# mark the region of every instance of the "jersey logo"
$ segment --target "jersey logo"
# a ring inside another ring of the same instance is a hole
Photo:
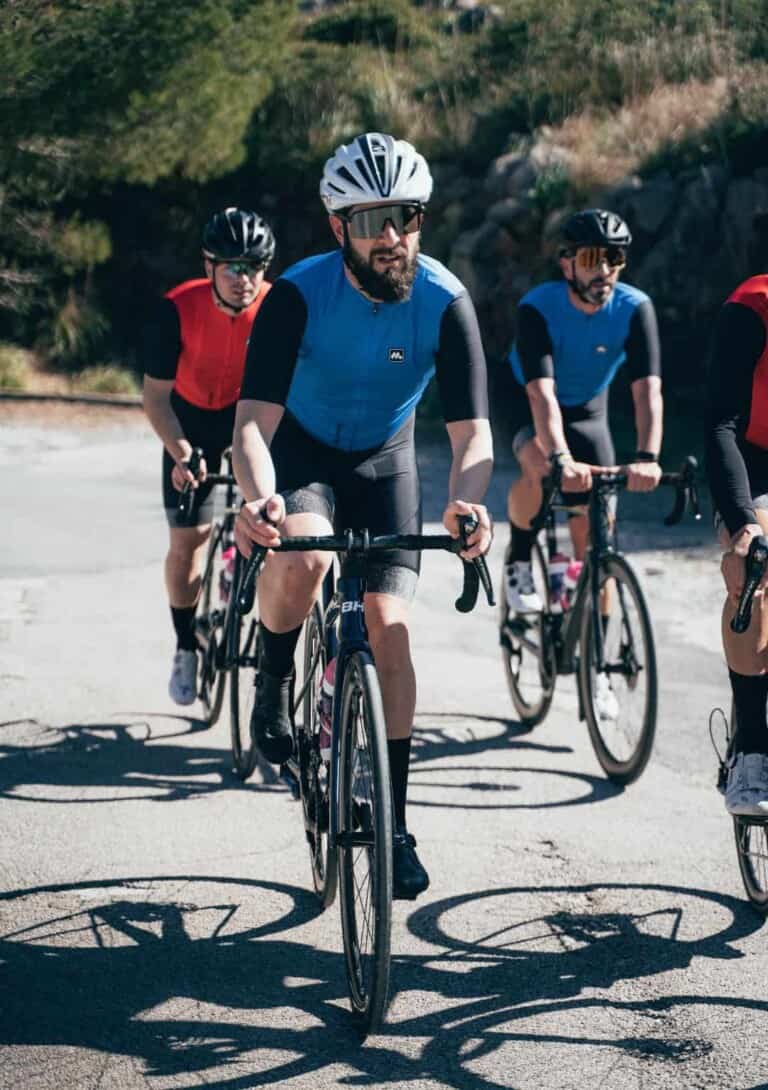
[[[389,362],[394,363],[405,363],[405,348],[390,348],[388,354]]]
[[[608,350],[607,345],[599,344],[594,347],[597,354],[605,354]]]

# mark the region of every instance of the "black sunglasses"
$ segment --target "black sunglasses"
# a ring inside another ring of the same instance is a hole
[[[423,221],[424,209],[420,204],[397,204],[381,205],[370,208],[363,208],[340,211],[335,214],[348,225],[350,237],[358,239],[373,239],[382,234],[389,223],[398,235],[415,233],[420,230]]]

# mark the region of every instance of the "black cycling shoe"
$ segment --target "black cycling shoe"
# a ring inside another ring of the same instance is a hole
[[[414,836],[408,833],[404,826],[393,829],[393,899],[404,900],[413,900],[427,889],[430,881],[427,873],[415,852],[416,842]]]
[[[293,748],[293,733],[290,715],[293,674],[283,678],[273,676],[262,668],[256,674],[255,687],[255,701],[250,723],[251,739],[266,760],[275,764],[282,764],[291,757]]]

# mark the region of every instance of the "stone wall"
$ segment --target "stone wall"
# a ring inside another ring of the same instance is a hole
[[[667,373],[683,386],[696,381],[716,311],[731,291],[747,276],[768,270],[768,166],[748,176],[734,176],[727,166],[716,164],[689,169],[675,176],[665,172],[645,180],[632,176],[594,201],[623,215],[635,236],[624,278],[648,293],[655,302],[660,321]],[[433,222],[424,244],[428,253],[433,240],[442,257],[469,288],[479,312],[489,357],[504,356],[514,335],[514,306],[529,287],[559,273],[553,258],[553,231],[564,212],[547,212],[541,198],[541,180],[565,161],[558,149],[541,142],[524,153],[507,154],[494,161],[481,181],[464,178],[451,166],[437,167]]]

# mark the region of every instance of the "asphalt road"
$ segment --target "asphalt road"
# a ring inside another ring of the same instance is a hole
[[[166,687],[172,644],[160,572],[166,534],[159,504],[158,446],[135,414],[55,421],[31,412],[0,415],[0,829],[0,1088],[104,1090],[369,1086],[629,1090],[667,1087],[739,1090],[768,1086],[768,963],[763,922],[744,902],[728,819],[713,786],[715,763],[706,731],[710,708],[727,702],[726,673],[718,650],[719,580],[714,540],[706,523],[667,530],[658,521],[668,496],[625,505],[624,537],[650,601],[658,646],[661,691],[657,745],[644,777],[622,792],[605,781],[577,715],[574,680],[561,677],[547,723],[526,734],[514,720],[497,649],[494,613],[483,605],[466,618],[451,607],[460,574],[452,557],[427,555],[412,622],[419,697],[409,819],[433,882],[423,899],[394,906],[392,1004],[385,1031],[361,1044],[349,1024],[337,907],[321,915],[314,902],[298,807],[283,788],[259,776],[243,787],[230,775],[225,724],[208,731],[169,702]],[[445,448],[427,445],[422,462],[428,519],[438,518],[446,474]],[[503,523],[504,466],[493,486],[491,504]],[[505,535],[501,525],[493,562],[497,568]]]

